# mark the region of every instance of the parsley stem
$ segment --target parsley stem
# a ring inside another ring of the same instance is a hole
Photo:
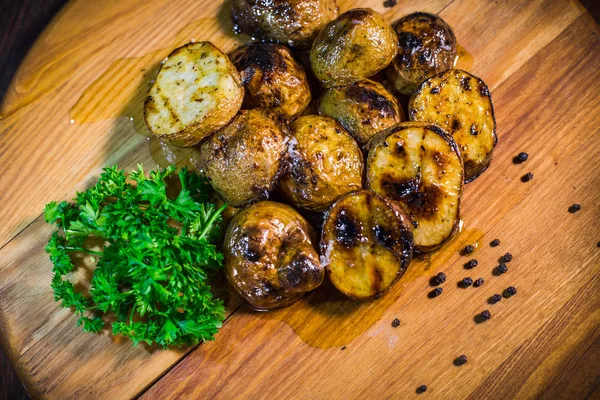
[[[92,255],[97,255],[99,256],[103,255],[103,252],[100,252],[86,249],[82,247],[65,246],[67,247],[63,248],[68,251],[78,251],[86,253]]]
[[[199,238],[203,238],[206,234],[208,230],[210,230],[212,226],[215,221],[227,207],[228,205],[229,204],[224,204],[215,212],[207,222],[204,227],[199,237]]]

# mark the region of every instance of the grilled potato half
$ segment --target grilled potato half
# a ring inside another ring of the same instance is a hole
[[[232,17],[234,22],[240,29],[253,37],[264,40],[278,41],[297,48],[310,48],[315,37],[325,24],[339,15],[336,0],[232,0]]]
[[[194,145],[228,123],[235,115],[241,107],[244,95],[244,91],[240,75],[227,56],[209,42],[199,42],[185,45],[173,51],[163,63],[155,81],[149,91],[144,106],[144,117],[148,129],[160,139],[177,145],[186,147]]]
[[[348,131],[361,147],[364,147],[375,134],[405,120],[405,114],[397,99],[379,83],[366,78],[365,80],[344,86],[328,89],[320,96],[318,107],[319,114],[334,118]]]
[[[289,169],[282,179],[279,186],[281,190],[294,206],[313,211],[324,211],[338,198],[342,195],[362,188],[363,162],[363,155],[357,144],[338,122],[328,117],[311,115],[298,118],[291,125],[292,138],[289,144]]]
[[[380,14],[369,8],[359,8],[347,11],[334,20],[327,24],[314,41],[310,54],[312,71],[324,87],[332,87],[350,84],[371,76],[384,69],[396,55],[398,46],[396,33]]]
[[[399,50],[397,57],[393,60],[385,72],[390,82],[399,94],[408,97],[416,90],[421,83],[430,77],[445,70],[452,68],[456,54],[456,39],[452,29],[443,19],[436,15],[421,12],[417,12],[401,18],[392,25],[398,36]]]
[[[416,249],[422,252],[433,251],[450,239],[458,230],[460,218],[460,204],[463,182],[463,165],[457,145],[450,135],[434,124],[414,122],[400,124],[377,135],[373,140],[367,160],[366,186],[379,194],[399,203],[408,211],[414,226],[414,244]]]
[[[357,299],[377,298],[387,291],[404,273],[411,261],[413,249],[413,237],[410,220],[399,206],[369,190],[360,190],[346,195],[337,201],[328,212],[322,231],[321,244],[321,262],[325,267],[333,285],[350,298]]]
[[[285,171],[287,154],[288,130],[281,117],[273,112],[262,110],[242,110],[229,124],[201,143],[200,148],[200,163],[201,169],[213,188],[222,199],[233,207],[241,207],[251,203],[268,197],[270,191],[274,188]]]
[[[311,100],[311,94],[306,74],[303,67],[294,59],[289,49],[285,45],[268,43],[253,43],[236,49],[231,55],[231,60],[240,72],[245,89],[245,95],[242,107],[248,109],[259,108],[270,109],[280,113],[288,119],[302,112]]]
[[[454,69],[443,72],[429,79],[423,83],[410,99],[409,106],[409,116],[411,120],[429,122],[434,123],[449,132],[457,143],[463,158],[465,173],[465,182],[471,182],[487,169],[491,163],[493,151],[497,143],[496,124],[490,91],[485,83],[479,78],[465,71]]]
[[[318,254],[313,245],[314,233],[310,225],[290,206],[269,201],[264,201],[253,205],[238,213],[231,222],[227,230],[224,243],[225,269],[227,278],[239,295],[253,307],[260,310],[266,310],[290,305],[306,292],[314,289],[322,283],[324,276],[324,269],[320,264]]]

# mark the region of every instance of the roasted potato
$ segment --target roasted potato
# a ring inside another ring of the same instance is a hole
[[[356,143],[340,124],[331,118],[321,116],[311,115],[298,118],[291,125],[292,138],[289,144],[290,165],[279,186],[281,190],[290,200],[294,206],[314,211],[324,211],[339,197],[346,193],[362,188],[363,157],[360,149]]]
[[[262,110],[243,110],[226,126],[201,143],[200,148],[200,161],[201,169],[213,188],[222,199],[233,207],[242,207],[254,201],[260,200],[268,197],[270,191],[274,188],[285,171],[287,154],[288,130],[281,117],[273,112]]]
[[[332,87],[350,84],[371,76],[385,68],[397,54],[398,46],[396,33],[380,14],[371,9],[360,8],[347,11],[329,23],[325,27],[318,35],[311,49],[311,66],[314,74],[324,87]]]
[[[304,69],[293,57],[288,48],[281,44],[253,43],[236,49],[231,55],[231,60],[240,72],[245,89],[245,95],[242,107],[248,109],[260,108],[269,109],[280,113],[286,117],[290,118],[302,112],[311,101],[311,93]]]
[[[471,182],[487,169],[491,162],[493,150],[497,143],[496,124],[490,91],[485,83],[480,79],[465,71],[453,69],[442,72],[423,83],[410,99],[409,106],[409,118],[414,121],[432,122],[448,131],[457,143],[463,158],[465,173],[465,182]]]
[[[314,289],[322,283],[324,276],[324,269],[320,264],[318,255],[313,245],[314,232],[308,223],[290,206],[269,201],[264,201],[253,205],[236,214],[227,229],[224,245],[225,269],[228,280],[243,299],[256,309],[264,310],[290,305],[306,292]]]
[[[173,51],[164,62],[161,67],[155,81],[149,91],[144,106],[144,117],[148,129],[161,140],[185,147],[194,145],[228,123],[235,115],[241,107],[244,95],[244,91],[240,75],[227,56],[209,42],[199,42],[185,45]]]
[[[423,81],[440,72],[452,68],[456,54],[456,39],[453,31],[447,23],[437,15],[421,12],[417,12],[401,18],[392,25],[398,36],[399,51],[397,56],[385,71],[388,79],[398,93],[409,98]]]
[[[321,262],[325,267],[332,283],[343,293],[352,299],[365,299],[380,296],[390,288],[393,283],[399,279],[409,265],[413,251],[413,237],[410,220],[399,206],[369,190],[362,190],[357,192],[350,193],[339,199],[329,210],[323,227],[320,245],[321,249]]]
[[[349,85],[327,89],[320,97],[318,107],[319,114],[334,118],[350,133],[360,146],[364,147],[375,134],[405,120],[404,111],[396,98],[379,83],[367,79]]]
[[[338,8],[335,0],[232,0],[232,17],[234,22],[240,29],[253,37],[264,40],[278,41],[297,48],[309,48],[318,32],[322,29],[324,25],[338,15]]]
[[[460,218],[460,204],[463,182],[463,165],[457,145],[449,134],[434,124],[418,122],[409,122],[397,125],[379,134],[373,139],[367,160],[366,186],[381,195],[399,203],[408,211],[414,226],[414,244],[416,249],[422,252],[433,251],[450,239],[458,230]]]

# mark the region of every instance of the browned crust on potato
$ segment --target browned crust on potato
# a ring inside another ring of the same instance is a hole
[[[306,292],[314,289],[322,283],[324,276],[324,271],[314,246],[314,232],[312,228],[300,214],[288,205],[263,200],[237,213],[231,222],[227,230],[224,243],[225,269],[226,275],[230,283],[239,295],[254,308],[261,310],[283,307],[291,304]]]
[[[412,257],[413,247],[413,240],[410,220],[399,206],[368,189],[347,194],[336,201],[327,213],[323,227],[320,246],[322,262],[333,285],[350,298],[357,299],[377,298],[387,292],[406,270]]]

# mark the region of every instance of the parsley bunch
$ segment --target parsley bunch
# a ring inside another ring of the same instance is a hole
[[[98,332],[112,322],[112,333],[126,335],[136,344],[142,341],[164,347],[192,344],[213,339],[224,318],[224,307],[222,301],[213,297],[207,282],[207,274],[221,267],[223,256],[214,245],[218,234],[221,213],[225,206],[218,209],[208,201],[209,185],[195,173],[169,167],[161,171],[152,171],[147,178],[142,167],[138,166],[127,178],[124,172],[114,167],[105,168],[96,185],[77,195],[73,202],[48,203],[44,212],[46,221],[60,227],[52,235],[46,248],[53,265],[54,276],[51,284],[56,301],[62,301],[62,307],[72,307],[79,317],[78,323],[84,331]],[[88,295],[77,291],[66,275],[75,269],[70,254],[75,252],[91,254],[97,261]],[[182,188],[176,196],[168,195],[166,179],[178,180]],[[93,251],[86,247],[86,240],[91,237],[104,242],[102,251]]]

